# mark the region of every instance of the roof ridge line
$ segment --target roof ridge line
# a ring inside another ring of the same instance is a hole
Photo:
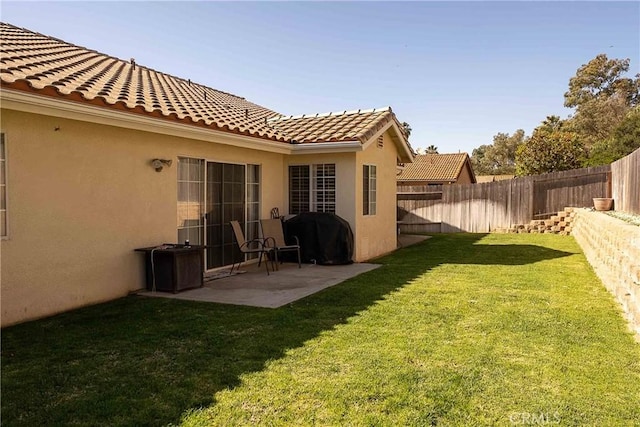
[[[362,114],[380,112],[385,111],[392,112],[390,105],[385,107],[365,109],[351,110],[336,111],[323,113],[292,115],[282,115],[279,117],[269,119],[269,121],[292,120],[300,119],[305,118],[313,118],[333,116],[337,116],[357,114]]]

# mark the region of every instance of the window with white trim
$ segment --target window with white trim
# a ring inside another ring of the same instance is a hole
[[[336,171],[335,164],[315,164],[311,165],[295,165],[289,166],[289,213],[293,214],[297,214],[305,212],[324,212],[335,213],[336,209]]]
[[[0,132],[0,237],[6,237],[8,233],[7,232],[7,187],[6,164],[6,155],[5,134]]]
[[[363,215],[376,215],[377,196],[376,198],[377,180],[376,176],[377,174],[377,167],[374,165],[363,165]]]

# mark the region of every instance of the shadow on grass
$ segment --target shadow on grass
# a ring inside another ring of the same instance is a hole
[[[56,424],[161,425],[177,422],[186,410],[212,405],[215,392],[238,385],[243,374],[261,370],[267,361],[283,357],[288,349],[299,347],[322,332],[333,328],[441,263],[519,265],[572,254],[532,245],[479,245],[475,243],[485,235],[479,234],[440,235],[377,260],[384,266],[277,310],[155,298],[129,297],[2,330],[2,407],[3,425],[47,425]]]

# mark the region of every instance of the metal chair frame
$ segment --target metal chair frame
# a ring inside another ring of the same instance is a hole
[[[280,252],[291,251],[297,251],[298,266],[301,268],[301,259],[299,239],[295,236],[291,236],[295,239],[296,244],[287,245],[284,238],[284,234],[282,222],[280,219],[262,219],[260,223],[265,246],[274,250],[275,261],[276,269],[278,265],[278,255]]]
[[[236,241],[240,250],[243,255],[243,257],[238,264],[237,271],[239,271],[241,265],[244,261],[245,254],[258,253],[259,255],[258,267],[260,267],[263,255],[267,253],[267,258],[265,261],[265,267],[269,276],[268,258],[268,254],[275,250],[266,246],[265,239],[258,238],[247,241],[245,238],[244,233],[239,222],[234,220],[229,222],[233,230]],[[236,263],[234,262],[231,269],[229,275],[232,274]],[[274,266],[271,270],[275,271]],[[252,249],[251,245],[255,245]]]

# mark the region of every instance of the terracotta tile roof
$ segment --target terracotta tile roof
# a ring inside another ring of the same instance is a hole
[[[51,96],[182,122],[245,135],[289,143],[337,141],[365,141],[392,120],[398,121],[390,108],[299,116],[285,116],[240,97],[142,66],[132,61],[126,61],[5,23],[0,23],[0,80],[3,87]],[[405,137],[403,142],[408,145]]]
[[[1,44],[0,53],[0,76],[3,86],[107,106],[125,110],[204,125],[215,129],[285,141],[285,136],[267,125],[266,119],[280,114],[242,98],[138,65],[133,61],[125,61],[59,40],[3,23],[0,27]]]
[[[269,119],[268,123],[291,138],[295,143],[351,141],[359,141],[363,143],[373,136],[377,131],[391,121],[397,120],[389,107],[379,109],[346,111],[311,115],[289,116],[284,116]]]
[[[444,182],[455,182],[458,178],[465,164],[469,158],[467,153],[459,153],[455,154],[429,154],[419,155],[414,158],[413,163],[407,164],[406,166],[397,177],[397,181],[421,181]]]

